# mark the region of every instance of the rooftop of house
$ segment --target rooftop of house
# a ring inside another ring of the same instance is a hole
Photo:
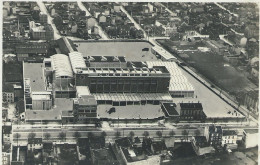
[[[2,147],[2,152],[7,152],[7,153],[11,152],[11,143],[5,143],[7,144],[3,144]]]
[[[16,45],[15,50],[16,48],[16,52],[17,54],[32,53],[47,53],[48,47],[49,46],[45,43],[25,43],[27,44],[22,44]]]
[[[3,78],[5,81],[6,82],[17,82],[22,81],[22,76],[23,78],[22,72],[22,68],[21,64],[13,63],[3,63]]]
[[[5,83],[3,85],[3,90],[2,88],[3,92],[14,92],[14,88],[13,84]]]
[[[101,149],[91,150],[93,151],[94,161],[95,163],[100,165],[103,164],[108,164],[119,165],[119,163],[116,158],[113,152],[112,153],[110,149],[103,148],[105,149]]]
[[[207,140],[205,136],[195,136],[194,138],[196,142],[196,146],[197,145],[202,148],[204,147],[208,147],[209,146],[207,142]]]
[[[128,137],[125,137],[115,140],[115,143],[119,146],[127,148],[131,146],[132,145],[130,139]]]
[[[164,138],[164,141],[167,148],[169,148],[174,147],[175,141],[175,137],[170,137],[168,138]]]
[[[153,143],[152,141],[152,146],[155,152],[160,151],[167,150],[167,149],[166,145],[164,141],[154,141]]]
[[[230,136],[237,135],[237,132],[234,130],[223,130],[223,136]]]
[[[42,138],[28,138],[28,144],[41,144],[42,142]]]
[[[44,143],[43,144],[43,150],[51,150],[53,147],[53,143],[51,142],[46,142]]]
[[[2,126],[3,132],[3,134],[11,134],[12,132],[12,126]]]
[[[212,133],[222,133],[222,127],[220,126],[216,126],[213,125],[209,126],[209,132]]]

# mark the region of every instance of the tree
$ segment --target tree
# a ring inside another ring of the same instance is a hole
[[[115,134],[115,137],[118,138],[122,135],[121,134],[118,130]]]
[[[44,139],[49,140],[51,136],[50,133],[44,133]]]
[[[15,133],[13,137],[15,137],[13,138],[17,140],[17,147],[18,145],[19,138],[22,136],[18,133]]]
[[[33,132],[32,132],[28,134],[28,139],[34,139],[36,136],[37,135]]]
[[[197,129],[194,131],[195,135],[196,136],[200,136],[201,134],[200,130],[198,129]]]
[[[143,135],[144,137],[148,137],[149,136],[149,132],[148,131],[144,131]]]
[[[76,131],[77,132],[74,132],[73,136],[77,141],[81,136],[80,132]]]
[[[174,137],[176,134],[173,130],[169,132],[169,136],[172,137]]]
[[[156,134],[160,139],[162,136],[162,132],[161,131],[157,131]]]
[[[59,139],[61,140],[65,140],[66,142],[66,133],[64,132],[60,132],[59,135]]]

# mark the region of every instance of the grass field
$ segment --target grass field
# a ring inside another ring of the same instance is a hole
[[[244,90],[246,88],[255,88],[257,87],[242,74],[232,66],[226,62],[224,61],[223,57],[213,52],[203,52],[197,51],[197,46],[193,45],[179,45],[175,42],[171,42],[170,40],[158,40],[159,44],[160,43],[171,51],[172,46],[176,46],[178,48],[176,49],[185,50],[195,50],[193,51],[185,51],[186,57],[180,56],[180,58],[192,67],[194,68],[201,74],[215,84],[226,91],[232,93],[230,94],[235,94],[240,91]],[[198,46],[202,46],[204,45],[200,45]]]

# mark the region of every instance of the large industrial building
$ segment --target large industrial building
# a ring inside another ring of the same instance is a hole
[[[97,110],[98,105],[107,104],[114,106],[143,105],[149,104],[158,105],[162,102],[172,102],[173,97],[193,97],[194,93],[194,88],[181,73],[177,65],[173,62],[140,62],[128,61],[122,56],[93,56],[83,57],[81,53],[75,50],[68,39],[63,38],[59,40],[59,45],[67,45],[64,54],[56,54],[44,59],[43,63],[24,63],[24,82],[26,113],[28,121],[33,120],[38,121],[44,113],[53,113],[51,121],[75,122],[88,120],[98,117]],[[63,100],[69,104],[71,108],[62,108],[63,104],[60,104]],[[37,113],[41,113],[37,119]],[[34,116],[33,118],[28,116]]]

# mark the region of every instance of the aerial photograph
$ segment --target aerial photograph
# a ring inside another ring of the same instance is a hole
[[[144,2],[110,1],[60,1],[56,0],[48,1],[14,1],[1,1],[2,61],[2,100],[2,144],[1,165],[8,165],[254,165],[258,165],[259,80],[259,1],[235,2],[200,2],[148,1]]]

